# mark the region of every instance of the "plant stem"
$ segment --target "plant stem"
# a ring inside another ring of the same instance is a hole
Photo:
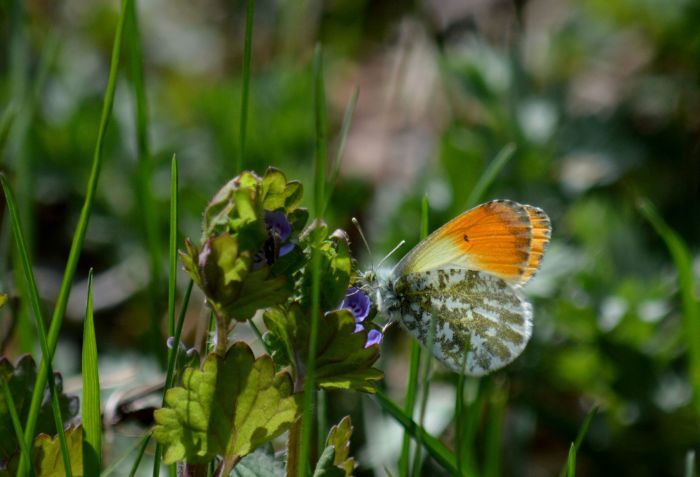
[[[289,431],[287,447],[287,477],[296,477],[298,475],[299,461],[299,449],[302,426],[302,421],[299,417],[292,425]]]

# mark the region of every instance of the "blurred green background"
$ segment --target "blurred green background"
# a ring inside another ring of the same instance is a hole
[[[700,346],[700,336],[689,335],[677,271],[665,244],[636,207],[640,198],[648,198],[689,247],[695,284],[700,274],[700,4],[689,0],[429,0],[384,2],[363,0],[293,1],[256,1],[248,132],[244,167],[261,172],[271,164],[311,186],[314,146],[311,59],[315,42],[323,43],[331,158],[335,153],[344,110],[356,86],[360,93],[327,222],[352,234],[355,256],[368,267],[404,238],[411,246],[418,240],[421,197],[429,196],[432,229],[465,209],[473,187],[499,151],[511,143],[516,149],[483,198],[508,198],[544,208],[553,220],[553,238],[539,274],[525,290],[535,305],[534,338],[515,364],[482,381],[467,380],[466,395],[474,425],[474,460],[485,475],[541,476],[557,474],[588,411],[600,406],[578,454],[578,475],[684,475],[686,453],[700,446],[700,412],[690,384],[689,349]],[[143,431],[147,417],[115,407],[128,391],[159,381],[165,328],[170,157],[176,153],[180,169],[181,237],[198,238],[201,213],[209,197],[232,176],[240,145],[239,131],[245,14],[245,2],[154,0],[138,3],[148,110],[149,156],[139,158],[133,83],[139,77],[125,44],[97,198],[55,362],[70,392],[79,388],[80,344],[88,268],[96,268],[95,301],[100,370],[111,420],[105,458],[110,462],[119,457]],[[117,1],[9,1],[0,3],[0,113],[13,121],[0,155],[0,168],[12,179],[29,236],[40,289],[49,306],[55,298],[83,198],[96,137],[118,10]],[[350,412],[355,423],[353,453],[361,463],[357,475],[387,475],[382,467],[395,465],[402,433],[370,398],[338,393],[328,400],[331,423]],[[15,277],[7,214],[2,206],[0,290],[11,294],[13,305],[0,311],[1,354],[14,357],[39,350]],[[435,364],[425,425],[452,448],[456,376]],[[396,327],[387,336],[381,353],[387,391],[400,403],[405,391],[410,338]],[[188,346],[201,346],[206,333],[206,310],[197,294],[184,331]],[[369,258],[349,220],[358,217],[373,248]],[[430,475],[441,475],[439,465],[426,464]],[[159,405],[144,398],[134,408]],[[698,307],[696,286],[690,302]]]

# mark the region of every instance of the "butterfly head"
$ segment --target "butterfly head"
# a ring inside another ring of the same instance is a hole
[[[378,270],[371,269],[360,273],[358,280],[358,286],[370,296],[381,316],[388,318],[392,321],[397,320],[397,313],[400,308],[400,304],[395,291],[395,277],[390,269],[383,268]]]

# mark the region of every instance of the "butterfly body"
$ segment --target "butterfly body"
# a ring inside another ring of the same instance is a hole
[[[476,376],[481,376],[507,365],[522,353],[531,335],[533,308],[521,294],[520,287],[535,274],[551,232],[549,219],[541,209],[508,201],[492,201],[465,212],[436,231],[407,254],[391,272],[372,279],[380,312],[391,320],[400,322],[407,331],[433,352],[436,357],[454,371]]]

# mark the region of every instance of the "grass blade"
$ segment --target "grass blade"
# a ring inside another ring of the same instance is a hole
[[[125,452],[100,474],[100,477],[107,477],[116,471],[126,460],[134,450],[142,448],[141,453],[134,462],[137,469],[144,451],[145,451],[145,443],[147,444],[150,439],[150,432],[145,434],[137,441],[130,446]],[[133,463],[132,468],[133,470]]]
[[[407,415],[412,416],[415,406],[418,377],[421,355],[421,348],[419,342],[413,338],[411,347],[410,362],[406,399],[404,406],[404,411]],[[399,475],[403,477],[408,476],[409,468],[410,446],[410,436],[408,431],[404,430],[401,453],[399,463]],[[422,198],[420,240],[424,240],[427,237],[429,228],[429,203],[426,195]]]
[[[576,445],[572,442],[569,452],[567,460],[567,477],[575,477],[576,465],[576,452],[577,454]]]
[[[193,285],[193,280],[189,281],[184,299],[181,307],[179,319],[175,323],[175,311],[177,263],[177,240],[179,205],[178,167],[175,154],[171,161],[170,214],[169,251],[168,304],[169,329],[173,340],[173,345],[168,355],[166,378],[163,394],[163,405],[165,401],[165,393],[172,385],[174,377],[174,372],[183,324]],[[154,456],[153,472],[154,476],[159,474],[161,465],[161,449],[160,444],[156,444],[156,448]]]
[[[241,96],[240,138],[240,153],[236,162],[234,172],[239,173],[245,162],[248,110],[250,81],[250,74],[252,51],[252,37],[255,0],[247,0],[246,9],[246,17],[245,36],[243,66],[243,82]]]
[[[467,202],[467,209],[474,207],[482,200],[485,193],[501,171],[514,155],[516,148],[514,144],[506,144],[489,164],[470,193]]]
[[[82,407],[82,422],[84,434],[83,449],[83,459],[85,475],[99,475],[102,462],[101,431],[100,390],[98,363],[98,356],[95,331],[93,309],[93,273],[92,268],[89,273],[86,311],[83,336],[82,359],[82,380],[83,384]]]
[[[495,382],[491,393],[490,406],[490,410],[486,424],[485,437],[484,464],[483,476],[488,477],[496,477],[501,474],[500,468],[502,460],[501,449],[503,421],[505,413],[508,396],[507,390],[499,387]]]
[[[377,390],[375,397],[382,407],[387,412],[412,436],[423,445],[430,455],[452,475],[460,475],[457,467],[455,458],[453,453],[448,450],[439,440],[431,435],[421,426],[414,421],[396,404],[387,397],[381,390]]]
[[[185,294],[182,303],[174,335],[173,346],[170,350],[168,357],[165,385],[163,389],[163,405],[165,405],[165,393],[172,387],[174,379],[175,364],[177,361],[177,357],[179,349],[179,344],[182,330],[193,287],[193,282],[191,279],[187,286]],[[157,442],[154,457],[153,475],[156,476],[160,474],[161,447]]]
[[[150,432],[144,436],[136,458],[129,473],[129,477],[134,477],[136,473],[141,462],[149,441],[152,436]]]
[[[424,421],[427,408],[427,403],[430,386],[430,378],[432,359],[433,355],[431,351],[425,354],[424,362],[423,375],[421,386],[421,397],[419,417],[419,426],[423,428]],[[412,475],[417,476],[421,475],[421,462],[422,464],[421,450],[422,436],[418,434],[417,439],[418,444],[413,460]],[[432,351],[436,330],[436,324],[437,320],[431,320],[427,344],[426,348]]]
[[[26,442],[24,438],[24,433],[22,429],[21,424],[12,395],[10,390],[8,381],[4,379],[0,379],[2,382],[2,386],[5,403],[5,405],[10,415],[15,434],[20,447],[21,454],[25,456],[28,462],[31,462],[31,456]]]
[[[127,51],[129,76],[135,104],[134,113],[136,136],[137,163],[135,178],[135,193],[143,237],[148,254],[149,281],[146,299],[150,313],[150,325],[146,338],[145,346],[150,349],[165,367],[166,355],[163,351],[163,337],[160,327],[161,309],[163,297],[163,291],[161,287],[163,280],[160,243],[159,223],[156,204],[151,188],[153,173],[153,160],[150,149],[149,136],[149,114],[145,86],[143,66],[143,58],[137,8],[135,1],[131,1],[127,7],[124,34]]]
[[[593,419],[599,410],[598,406],[594,406],[587,414],[581,427],[573,444],[575,454],[577,454],[582,442],[586,435]],[[567,463],[560,473],[560,477],[564,477],[569,471],[570,473],[568,459]]]
[[[14,103],[10,103],[3,112],[2,117],[0,117],[0,157],[2,157],[9,136],[17,114],[17,108]]]
[[[327,210],[332,194],[334,188],[337,182],[337,178],[340,171],[340,167],[345,148],[347,137],[359,95],[359,88],[356,87],[347,105],[340,131],[340,136],[338,148],[336,152],[336,156],[331,171],[328,183],[329,185],[324,202],[324,211]]]
[[[178,222],[178,167],[176,157],[174,154],[171,161],[171,185],[170,216],[169,239],[169,266],[168,289],[168,327],[170,336],[175,336],[175,306],[177,279],[177,244]]]
[[[125,15],[125,10],[131,0],[123,0],[112,52],[109,76],[94,153],[92,166],[84,203],[73,239],[62,282],[52,318],[48,336],[49,353],[43,356],[37,377],[37,381],[33,393],[25,430],[27,441],[30,445],[36,425],[44,388],[46,384],[54,351],[57,343],[64,316],[78,261],[85,237],[88,221],[91,213],[102,163],[102,154],[104,139],[113,104],[122,39]]]
[[[0,180],[7,204],[10,220],[27,289],[28,296],[26,298],[29,302],[34,316],[42,352],[42,364],[46,362],[46,373],[44,377],[44,381],[41,385],[42,393],[48,379],[52,408],[67,476],[72,475],[71,470],[70,458],[64,432],[64,428],[50,359],[48,361],[46,356],[51,356],[52,351],[48,342],[40,303],[38,290],[32,268],[20,220],[19,213],[15,198],[4,174],[0,174]],[[33,439],[33,428],[27,427],[25,434],[25,442],[27,448],[31,447]],[[29,455],[20,457],[19,470],[20,476],[27,467]],[[34,389],[34,395],[39,385],[39,376]]]
[[[693,400],[696,410],[700,410],[700,307],[695,296],[696,285],[693,269],[693,259],[688,247],[677,233],[669,227],[659,215],[652,203],[647,200],[643,199],[638,202],[638,207],[642,214],[651,224],[664,241],[671,255],[678,273],[679,286],[680,290],[683,314],[683,324],[689,352],[689,360],[690,380],[693,392]]]
[[[301,441],[299,446],[298,463],[298,476],[305,476],[309,474],[309,457],[311,453],[312,434],[315,427],[313,421],[314,412],[316,351],[317,347],[320,312],[320,252],[316,245],[312,249],[311,265],[312,269],[312,292],[311,297],[312,307],[308,356],[304,388]],[[326,154],[325,97],[322,69],[322,54],[320,45],[317,45],[314,54],[313,73],[316,138],[315,173],[313,200],[315,221],[321,222],[323,213]]]

